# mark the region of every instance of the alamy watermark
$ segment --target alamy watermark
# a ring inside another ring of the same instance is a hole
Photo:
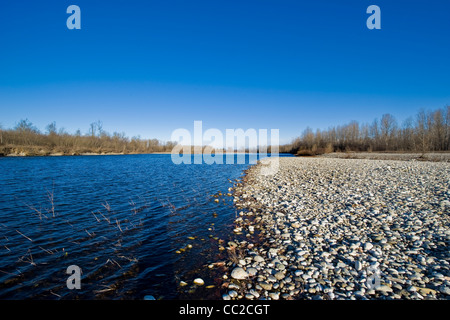
[[[277,172],[279,164],[278,158],[279,152],[279,129],[271,129],[270,132],[266,129],[261,129],[257,130],[252,128],[246,130],[240,129],[226,129],[225,134],[220,130],[216,128],[210,128],[203,132],[203,121],[194,121],[193,135],[188,129],[180,128],[173,131],[170,139],[178,144],[171,150],[171,159],[174,164],[236,164],[245,164],[247,157],[250,164],[256,163],[258,159],[262,159],[269,156],[270,150],[270,161],[266,160],[262,162],[265,164],[261,169],[262,175],[271,175]]]
[[[79,266],[75,265],[70,265],[66,270],[66,274],[70,275],[66,281],[66,285],[69,290],[77,289],[77,290],[81,289],[81,269]]]
[[[75,5],[71,5],[67,8],[66,13],[71,15],[66,19],[66,25],[69,30],[77,29],[81,29],[81,10],[79,6]]]
[[[366,25],[369,30],[377,29],[381,29],[381,10],[379,6],[375,5],[371,5],[367,8],[366,13],[368,14],[372,14],[367,18]]]
[[[67,8],[66,13],[71,15],[66,19],[66,25],[69,30],[75,30],[73,29],[81,30],[81,8],[77,5],[71,5]],[[370,5],[365,12],[370,15],[366,21],[366,25],[369,30],[377,29],[381,29],[381,10],[379,6],[375,5]]]
[[[380,280],[381,276],[381,272],[377,267],[373,266],[369,266],[367,269],[367,278],[366,285],[369,290],[375,290],[379,288],[381,284]]]

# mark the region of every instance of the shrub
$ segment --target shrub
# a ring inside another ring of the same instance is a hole
[[[296,155],[299,156],[312,156],[316,155],[310,150],[308,150],[302,149],[304,150],[299,150]]]

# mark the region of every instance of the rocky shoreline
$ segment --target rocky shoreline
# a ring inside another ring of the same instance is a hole
[[[279,169],[274,176],[260,174],[265,164],[259,164],[250,168],[242,183],[234,189],[235,205],[241,209],[235,223],[236,239],[248,239],[230,241],[227,246],[228,258],[222,298],[226,300],[243,299],[317,299],[450,299],[450,256],[449,252],[450,236],[450,164],[445,162],[430,162],[352,159],[317,158],[280,158],[267,161],[279,161]]]

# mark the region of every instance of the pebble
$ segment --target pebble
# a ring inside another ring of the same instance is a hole
[[[249,276],[255,276],[257,274],[258,270],[256,268],[250,267],[251,268],[247,268],[246,272],[247,272]]]
[[[279,300],[279,292],[270,292],[269,295],[270,298],[274,300]]]
[[[390,293],[388,292],[393,292],[392,288],[386,285],[381,285],[377,287],[376,290],[377,291],[385,292]]]
[[[199,278],[195,278],[197,279],[194,279],[193,283],[199,286],[205,285],[204,284],[204,283],[203,279]]]
[[[249,293],[248,292],[245,296],[245,298],[251,300],[255,298],[255,296],[253,294]]]
[[[230,283],[228,286],[228,289],[237,290],[241,289],[240,288],[240,286],[234,283]]]
[[[450,295],[450,288],[447,286],[441,286],[440,288],[439,286],[439,290],[442,294],[449,295]]]
[[[272,284],[267,282],[260,282],[259,284],[263,289],[268,291],[272,289]]]
[[[417,290],[418,289],[414,286],[409,286],[407,289],[408,292],[416,292]]]
[[[280,270],[281,271],[285,270],[285,266],[282,264],[280,263],[276,265],[276,269]]]
[[[253,260],[258,263],[264,262],[265,261],[264,258],[258,255],[254,257]]]
[[[282,279],[285,277],[284,273],[281,272],[277,272],[274,276],[277,280],[281,280]]]
[[[248,278],[248,274],[243,268],[239,267],[238,267],[232,270],[231,277],[235,279],[240,280],[246,279]]]
[[[298,299],[447,299],[450,294],[450,266],[447,260],[450,217],[449,185],[450,177],[450,163],[443,162],[375,160],[330,158],[325,156],[312,158],[279,158],[279,167],[274,175],[265,175],[263,169],[277,159],[263,159],[260,164],[250,168],[243,183],[236,184],[233,194],[235,205],[241,210],[233,228],[246,236],[246,242],[230,241],[241,255],[233,261],[228,262],[228,266],[235,266],[223,276],[231,276],[241,286],[223,294],[233,299],[243,298]],[[260,238],[253,234],[256,229]]]
[[[260,294],[254,289],[250,289],[249,293],[255,297],[255,298],[259,298],[260,296]]]

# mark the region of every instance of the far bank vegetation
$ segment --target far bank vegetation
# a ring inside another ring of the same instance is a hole
[[[408,118],[400,124],[391,114],[383,114],[380,120],[376,119],[371,123],[359,124],[356,120],[344,125],[334,126],[324,130],[306,128],[300,137],[296,138],[289,144],[280,146],[280,152],[291,153],[302,156],[310,156],[334,152],[361,152],[417,152],[421,153],[432,152],[450,151],[450,106],[432,111],[421,110],[413,117]]]
[[[332,126],[325,130],[306,128],[301,135],[288,144],[279,146],[279,153],[290,153],[301,156],[311,156],[335,152],[414,152],[418,153],[437,152],[450,152],[450,106],[439,109],[427,111],[423,110],[399,124],[393,115],[385,114],[369,123],[360,124],[356,120],[344,125]],[[0,126],[0,156],[11,155],[64,155],[95,154],[127,154],[150,153],[170,153],[175,146],[176,142],[165,142],[155,139],[143,139],[138,136],[130,138],[124,133],[115,132],[111,134],[103,130],[102,121],[92,122],[84,135],[79,129],[73,134],[68,133],[62,127],[58,129],[55,122],[48,124],[43,133],[27,119],[18,122],[14,128],[5,129]],[[191,154],[196,152],[191,146]],[[267,151],[271,151],[270,145]]]
[[[62,128],[58,129],[54,121],[46,126],[45,132],[42,132],[27,119],[18,122],[14,128],[10,129],[4,129],[0,127],[0,155],[6,155],[10,154],[21,155],[74,155],[90,153],[99,154],[120,154],[149,153],[170,152],[175,145],[173,142],[162,142],[156,139],[142,139],[139,137],[128,138],[124,133],[115,132],[111,134],[103,130],[103,126],[101,121],[94,122],[90,124],[88,131],[83,135],[79,129],[73,134],[68,133]]]

